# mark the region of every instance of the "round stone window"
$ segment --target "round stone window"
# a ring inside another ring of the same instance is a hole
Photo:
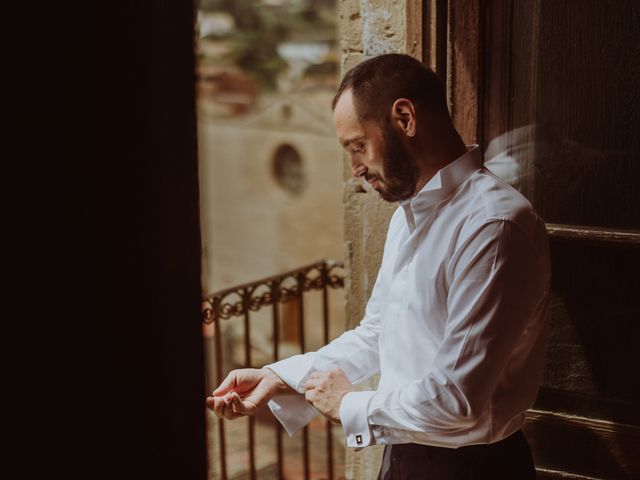
[[[306,186],[306,179],[302,159],[297,151],[294,147],[285,144],[278,147],[274,155],[273,168],[276,181],[283,189],[293,195],[300,195]]]

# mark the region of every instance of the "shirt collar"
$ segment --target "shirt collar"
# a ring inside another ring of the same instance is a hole
[[[420,191],[408,199],[400,201],[399,204],[404,208],[409,226],[411,230],[415,229],[416,219],[413,214],[419,215],[421,211],[429,208],[452,193],[475,172],[482,167],[483,161],[482,152],[478,144],[466,145],[468,151],[438,171],[436,173]]]

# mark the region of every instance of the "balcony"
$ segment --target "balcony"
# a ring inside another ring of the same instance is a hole
[[[230,370],[238,368],[256,368],[291,355],[315,350],[330,341],[333,333],[341,333],[342,328],[332,329],[331,311],[335,309],[336,294],[340,294],[344,286],[343,263],[332,260],[323,260],[284,273],[222,290],[205,296],[203,300],[203,313],[205,348],[207,356],[207,392],[212,391],[224,378]],[[340,428],[320,415],[299,433],[290,438],[266,406],[262,407],[255,416],[233,420],[219,419],[208,411],[209,479],[338,479],[344,478],[344,435]]]

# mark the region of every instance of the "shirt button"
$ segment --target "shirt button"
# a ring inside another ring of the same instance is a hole
[[[362,435],[358,434],[357,436],[356,434],[356,441],[358,445],[361,445],[363,443],[362,439]]]

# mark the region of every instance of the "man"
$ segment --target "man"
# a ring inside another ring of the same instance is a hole
[[[479,145],[466,146],[451,123],[442,84],[432,71],[408,55],[389,54],[371,58],[348,71],[332,103],[337,136],[350,156],[353,176],[363,178],[387,201],[400,204],[390,220],[381,267],[361,323],[317,351],[284,359],[259,369],[233,370],[206,401],[218,416],[230,419],[253,414],[258,406],[266,403],[291,436],[319,413],[343,425],[349,447],[361,448],[373,444],[386,444],[380,479],[523,479],[536,478],[530,451],[521,431],[524,411],[531,406],[538,390],[546,336],[545,319],[549,289],[549,254],[544,224],[524,197],[483,167]],[[377,373],[381,374],[377,391],[356,391],[354,385]]]

